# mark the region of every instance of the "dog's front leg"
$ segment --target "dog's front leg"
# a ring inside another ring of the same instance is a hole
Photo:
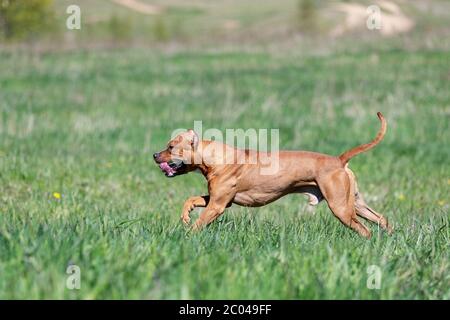
[[[214,203],[210,202],[208,205],[200,215],[198,219],[195,222],[193,228],[194,231],[197,231],[214,221],[217,218],[224,212],[226,205],[221,205]]]
[[[188,225],[190,221],[190,219],[189,215],[192,210],[197,207],[205,207],[208,205],[209,201],[209,196],[194,196],[187,199],[184,204],[182,213],[181,218],[184,224]]]
[[[209,182],[208,186],[209,196],[209,201],[206,207],[200,215],[194,224],[193,230],[196,231],[209,224],[217,218],[224,212],[225,208],[231,206],[232,201],[236,193],[236,181],[233,179],[229,179],[229,176],[225,176],[225,179],[219,179]]]
[[[216,192],[212,192],[214,193],[210,193],[210,199],[208,204],[194,224],[193,229],[194,231],[198,230],[214,221],[217,218],[224,212],[225,208],[231,206],[231,201],[234,196],[233,193],[220,194],[218,197]]]

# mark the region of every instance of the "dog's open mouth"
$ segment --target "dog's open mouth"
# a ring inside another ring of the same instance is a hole
[[[160,169],[164,172],[167,177],[172,177],[176,175],[184,165],[185,164],[181,161],[177,163],[172,161],[170,162],[163,162],[159,164]]]

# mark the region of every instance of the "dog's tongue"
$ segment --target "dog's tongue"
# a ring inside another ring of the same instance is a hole
[[[164,172],[169,176],[170,176],[174,175],[175,171],[175,170],[170,167],[167,162],[163,162],[159,164],[160,169]]]

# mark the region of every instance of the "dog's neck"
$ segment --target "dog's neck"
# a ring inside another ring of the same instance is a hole
[[[204,160],[204,153],[207,152],[209,157],[210,155],[207,147],[214,141],[202,140],[198,145],[196,152],[200,155],[196,155],[201,161],[201,163],[197,164],[196,165],[196,169],[204,176],[208,179],[208,173],[212,171],[211,170],[213,165],[210,164],[205,161]]]
[[[218,141],[203,140],[198,143],[196,152],[197,152],[196,156],[199,157],[196,160],[201,163],[196,164],[196,168],[203,174],[208,181],[209,181],[215,176],[215,172],[228,163],[232,163],[236,164],[239,163],[238,158],[245,156],[246,152],[247,151],[243,150],[237,149],[231,146]],[[230,157],[231,154],[231,158],[225,158]]]

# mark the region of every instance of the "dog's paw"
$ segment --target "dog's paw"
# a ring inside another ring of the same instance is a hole
[[[188,226],[190,223],[190,219],[189,215],[183,215],[182,214],[181,219],[184,224],[184,225]]]

